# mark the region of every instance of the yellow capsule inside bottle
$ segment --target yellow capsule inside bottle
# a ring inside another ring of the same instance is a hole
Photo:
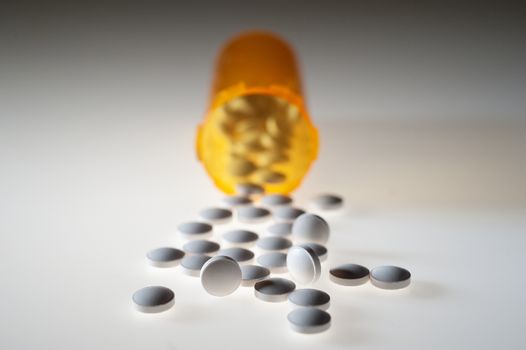
[[[291,47],[282,39],[271,33],[257,31],[244,33],[229,40],[218,55],[208,111],[203,122],[198,127],[196,146],[198,157],[218,188],[227,193],[234,193],[236,184],[249,183],[260,185],[269,193],[289,193],[298,187],[317,156],[318,148],[318,134],[309,117],[305,104],[297,62]]]

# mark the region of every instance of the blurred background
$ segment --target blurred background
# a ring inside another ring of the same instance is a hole
[[[246,347],[247,341],[264,348],[349,348],[437,348],[525,348],[520,311],[525,308],[523,279],[517,277],[516,266],[523,266],[526,225],[526,7],[518,1],[195,1],[3,1],[0,7],[0,276],[0,348],[14,349],[192,348],[198,338],[199,347]],[[384,298],[367,288],[347,299],[340,290],[342,308],[333,308],[334,332],[311,343],[292,338],[284,325],[274,337],[247,326],[245,315],[256,310],[261,327],[286,322],[278,309],[246,308],[236,300],[214,304],[197,285],[145,267],[143,259],[147,249],[172,243],[176,225],[220,197],[195,155],[194,138],[197,125],[206,110],[215,56],[223,41],[245,29],[267,29],[281,34],[294,46],[301,62],[308,106],[321,135],[320,157],[294,196],[300,205],[314,193],[329,191],[344,195],[347,212],[334,226],[329,263],[345,261],[350,256],[367,265],[400,264],[415,273],[417,282],[407,298]],[[175,288],[178,308],[159,321],[141,318],[130,307],[131,292],[154,282]],[[230,331],[243,328],[242,335]]]
[[[525,9],[520,2],[472,2],[442,1],[430,2],[348,1],[198,1],[129,3],[125,1],[43,2],[15,2],[16,6],[4,5],[0,14],[0,55],[2,123],[20,121],[24,119],[73,121],[77,119],[98,118],[111,110],[112,117],[134,118],[128,112],[150,111],[150,118],[162,117],[195,120],[201,118],[207,101],[213,61],[219,47],[227,38],[241,30],[259,28],[272,30],[282,35],[294,45],[301,60],[311,111],[317,120],[413,122],[499,123],[524,120],[526,85]]]

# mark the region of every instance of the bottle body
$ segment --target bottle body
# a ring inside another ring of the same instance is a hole
[[[268,193],[289,193],[298,186],[317,156],[318,148],[318,134],[308,115],[303,97],[299,72],[296,60],[290,47],[283,40],[272,34],[261,32],[250,32],[231,39],[220,52],[217,61],[208,112],[198,130],[196,145],[198,157],[217,186],[226,193],[233,193],[237,183],[254,183],[263,186]]]

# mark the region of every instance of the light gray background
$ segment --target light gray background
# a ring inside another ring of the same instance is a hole
[[[255,348],[467,349],[524,348],[526,344],[521,324],[526,307],[522,294],[525,285],[519,269],[525,265],[526,201],[525,51],[523,7],[513,4],[370,4],[327,2],[270,2],[257,3],[127,4],[121,3],[37,3],[3,8],[0,17],[0,348],[5,349],[128,349]],[[195,158],[193,146],[195,127],[205,111],[214,57],[221,42],[238,30],[256,27],[279,31],[294,44],[302,61],[309,106],[321,133],[320,157],[295,197],[302,207],[315,192],[330,191],[341,193],[347,202],[343,213],[328,217],[332,229],[328,260],[317,286],[330,292],[333,326],[326,334],[305,337],[292,333],[286,326],[287,305],[269,305],[255,300],[248,288],[222,300],[206,295],[196,279],[182,275],[177,269],[159,270],[145,265],[145,251],[161,245],[181,245],[174,232],[178,222],[194,218],[199,209],[221,198]],[[327,268],[347,261],[367,265],[398,264],[414,272],[413,284],[404,291],[384,292],[370,287],[342,288],[328,282]],[[135,290],[149,284],[167,285],[176,292],[176,307],[161,315],[142,315],[133,310],[130,297]]]

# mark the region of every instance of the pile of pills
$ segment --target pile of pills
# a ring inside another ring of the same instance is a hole
[[[238,194],[223,198],[222,202],[225,207],[208,207],[198,213],[199,221],[182,222],[176,229],[185,242],[181,249],[173,247],[160,247],[147,252],[146,257],[150,265],[161,268],[180,266],[183,273],[200,278],[201,285],[208,294],[218,297],[224,297],[236,291],[240,286],[253,288],[255,297],[266,302],[288,302],[292,309],[287,318],[291,329],[300,333],[309,334],[322,332],[330,328],[331,317],[328,311],[332,298],[324,291],[310,288],[296,289],[297,285],[307,286],[319,280],[322,274],[321,263],[327,260],[328,250],[325,245],[329,241],[330,227],[324,218],[295,207],[291,197],[277,194],[265,195],[262,186],[247,183],[237,185]],[[397,289],[409,286],[411,275],[408,270],[395,266],[380,266],[371,270],[361,265],[349,263],[330,269],[328,277],[333,283],[344,286],[358,286],[370,281],[373,286],[384,289]],[[132,298],[137,310],[147,313],[161,312],[169,309],[174,305],[175,293],[164,286],[149,286],[136,291]],[[310,204],[319,210],[334,210],[342,207],[343,201],[341,197],[326,194],[315,197]],[[248,225],[269,222],[263,230],[259,225],[252,229],[238,228],[225,231],[221,237],[222,246],[214,240],[214,226],[237,221]],[[274,276],[288,272],[291,279]]]

